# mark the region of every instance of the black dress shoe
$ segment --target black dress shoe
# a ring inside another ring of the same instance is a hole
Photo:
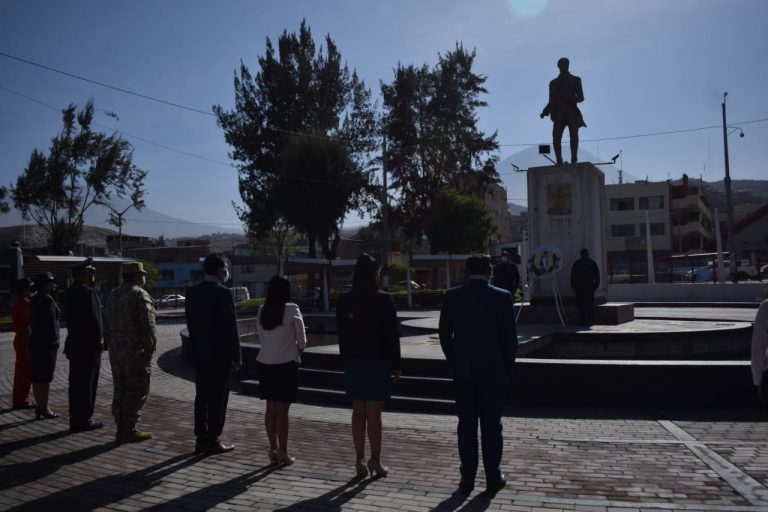
[[[103,422],[93,421],[95,420],[90,420],[85,423],[73,425],[70,426],[70,432],[80,432],[99,429],[104,427]]]
[[[474,481],[466,480],[462,478],[457,489],[451,494],[454,496],[465,496],[469,494],[473,491],[474,487]]]
[[[223,453],[231,451],[235,448],[235,444],[225,444],[219,441],[212,443],[208,443],[204,445],[203,450],[204,455],[214,455]]]
[[[506,486],[507,482],[505,475],[502,472],[498,480],[492,482],[488,482],[486,487],[486,491],[493,493],[497,492]]]
[[[18,403],[13,405],[12,407],[14,410],[31,409],[37,409],[36,404],[29,402],[25,402],[23,403]]]

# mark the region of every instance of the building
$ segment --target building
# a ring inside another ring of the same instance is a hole
[[[203,279],[202,261],[211,251],[211,241],[206,239],[182,239],[177,241],[177,245],[170,247],[161,246],[149,247],[124,248],[123,252],[125,256],[150,262],[157,266],[161,276],[155,283],[155,288],[164,289],[174,289],[179,290],[195,284]]]

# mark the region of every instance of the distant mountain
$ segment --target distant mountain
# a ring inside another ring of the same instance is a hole
[[[732,180],[731,184],[732,198],[733,205],[742,204],[754,204],[758,207],[768,203],[768,180]],[[703,194],[707,199],[711,207],[716,208],[720,211],[725,211],[726,207],[726,203],[724,182],[722,180],[715,182],[703,182]]]
[[[510,202],[506,205],[508,205],[508,210],[510,214],[510,215],[515,216],[519,215],[520,213],[525,212],[528,210],[527,206],[523,206]]]
[[[124,216],[123,233],[127,235],[146,236],[156,238],[162,235],[166,238],[197,237],[213,233],[242,234],[242,229],[234,229],[213,225],[193,223],[188,221],[167,215],[147,207],[139,211],[131,208]],[[105,206],[95,205],[86,210],[85,221],[86,225],[113,230],[118,229],[108,223],[109,211]],[[8,214],[0,214],[0,227],[7,226],[22,225],[21,214],[13,208]],[[120,212],[130,203],[117,199],[112,206]]]

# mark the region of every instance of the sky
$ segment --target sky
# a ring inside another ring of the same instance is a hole
[[[735,129],[728,138],[732,179],[768,179],[768,30],[768,2],[757,0],[332,0],[245,1],[163,0],[102,1],[6,0],[0,3],[0,52],[18,59],[0,55],[0,184],[13,184],[35,148],[48,152],[50,139],[61,130],[61,108],[94,99],[99,130],[120,132],[134,147],[134,164],[148,170],[146,203],[149,208],[190,221],[234,228],[240,227],[231,202],[239,202],[237,179],[221,129],[210,114],[213,104],[230,109],[234,102],[233,77],[241,59],[255,74],[268,37],[274,42],[283,31],[295,32],[305,18],[318,45],[327,33],[336,43],[343,57],[380,99],[380,81],[391,82],[396,64],[433,64],[458,42],[477,51],[474,71],[486,76],[488,107],[478,110],[479,128],[487,133],[498,132],[499,160],[551,139],[551,122],[538,116],[547,100],[547,83],[557,75],[556,60],[564,55],[571,60],[571,73],[581,76],[586,100],[580,105],[588,126],[580,131],[581,148],[605,160],[620,152],[619,166],[630,175],[653,181],[679,178],[683,173],[709,181],[721,180],[724,174],[721,102],[726,91],[728,124],[743,128],[743,139]],[[18,61],[22,59],[118,88],[196,109],[203,113],[155,102]],[[513,169],[500,169],[511,202],[525,203],[525,192],[513,178]],[[350,216],[344,227],[353,227],[365,221]],[[126,214],[125,232],[132,232],[131,213]],[[119,121],[103,112],[116,112]]]

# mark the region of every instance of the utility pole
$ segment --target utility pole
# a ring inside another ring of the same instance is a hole
[[[99,203],[102,204],[111,210],[113,217],[110,221],[113,225],[116,224],[118,228],[119,236],[119,256],[122,256],[122,251],[123,247],[122,240],[122,235],[123,215],[131,208],[135,205],[131,204],[123,210],[119,212],[107,203]]]
[[[730,265],[729,266],[732,281],[736,281],[738,262],[735,247],[733,210],[731,188],[731,180],[729,166],[728,135],[727,131],[726,110],[726,98],[728,94],[726,91],[723,95],[722,110],[724,153],[725,175],[724,184],[726,199],[728,248]]]
[[[382,173],[383,177],[382,203],[382,217],[383,239],[382,264],[382,272],[383,288],[388,289],[390,284],[389,281],[388,256],[388,252],[390,244],[389,239],[388,214],[388,191],[387,168],[387,138],[385,133],[383,138],[382,155]]]

